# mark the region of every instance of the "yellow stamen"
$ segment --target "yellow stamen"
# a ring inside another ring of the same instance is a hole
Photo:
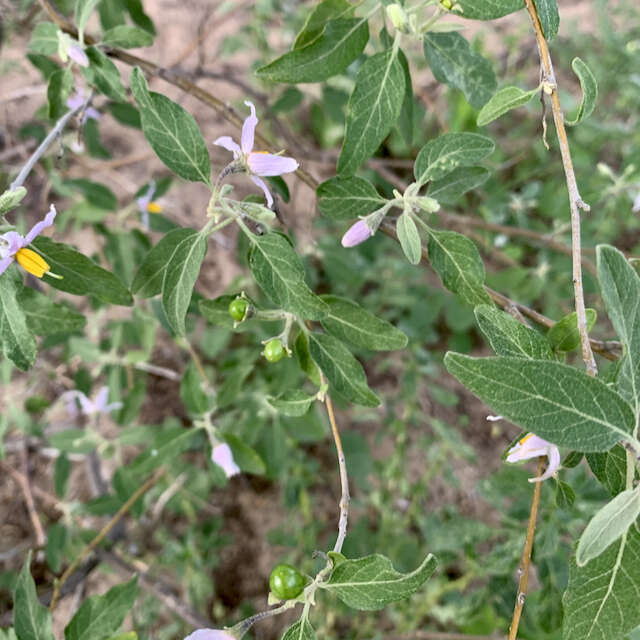
[[[535,434],[531,433],[530,433],[526,435],[526,436],[519,440],[519,444],[522,445]]]
[[[269,154],[269,152],[268,151],[264,151],[260,150],[258,151],[252,151],[251,154]]]
[[[39,278],[42,278],[44,274],[49,272],[49,265],[41,256],[31,249],[22,248],[15,254],[15,258],[19,265],[23,267],[26,271]]]
[[[149,213],[156,214],[160,213],[163,209],[161,205],[154,201],[155,202],[150,202],[147,206],[147,210]]]

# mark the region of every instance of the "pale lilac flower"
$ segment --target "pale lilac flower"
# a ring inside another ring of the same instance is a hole
[[[79,65],[83,67],[89,67],[89,60],[84,50],[80,45],[76,44],[72,44],[67,48],[67,53],[68,57]]]
[[[229,633],[222,630],[214,629],[199,629],[187,636],[184,640],[235,640],[235,637]]]
[[[48,272],[49,266],[40,256],[26,247],[46,228],[53,224],[56,216],[56,209],[52,204],[49,211],[43,220],[34,225],[25,237],[14,231],[10,231],[0,235],[0,273],[1,275],[10,265],[15,259],[28,271],[39,277]]]
[[[66,101],[66,106],[72,110],[82,107],[88,99],[89,95],[86,90],[79,88]],[[84,124],[88,118],[99,120],[102,115],[94,108],[87,105],[82,114],[82,124]]]
[[[80,412],[87,416],[92,416],[98,414],[107,414],[115,410],[119,409],[123,406],[121,402],[108,403],[109,390],[107,386],[103,386],[98,391],[93,401],[86,396],[83,392],[76,390],[65,392],[61,397],[67,404],[67,410],[71,417],[76,417],[78,414],[78,403],[80,406]]]
[[[240,469],[234,461],[231,450],[228,444],[224,443],[220,443],[213,448],[211,459],[216,464],[222,468],[228,478],[240,473]]]
[[[259,176],[277,176],[295,171],[300,164],[293,158],[271,154],[265,151],[253,151],[255,129],[258,122],[254,105],[249,101],[244,102],[252,111],[243,123],[240,146],[229,136],[223,136],[216,139],[213,143],[233,152],[235,166],[228,167],[228,172],[246,171],[253,182],[264,191],[268,207],[273,205],[273,198],[266,184]]]
[[[151,180],[147,189],[143,195],[136,199],[137,206],[141,214],[142,223],[147,230],[149,229],[149,214],[152,213],[154,214],[162,212],[162,206],[152,199],[156,191],[156,181]]]
[[[341,242],[343,247],[353,247],[369,239],[373,234],[372,230],[370,229],[365,220],[359,220],[349,228],[343,237]]]
[[[530,478],[528,482],[539,482],[547,479],[556,473],[560,466],[560,453],[558,447],[532,433],[529,433],[521,439],[508,451],[508,455],[506,461],[512,463],[542,456],[547,456],[548,460],[548,465],[546,470],[542,476],[535,478]]]
[[[640,212],[640,191],[636,196],[633,202],[632,211],[632,212],[636,213]]]

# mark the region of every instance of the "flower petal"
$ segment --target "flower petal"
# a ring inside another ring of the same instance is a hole
[[[26,244],[25,239],[22,235],[14,231],[10,231],[0,236],[0,238],[5,242],[7,246],[2,248],[5,253],[6,251],[6,256],[13,256],[20,249]]]
[[[343,237],[341,243],[343,247],[349,248],[357,245],[369,239],[373,235],[365,220],[359,220],[349,228]]]
[[[9,255],[0,260],[0,276],[8,268],[13,261],[14,259],[13,255]]]
[[[242,150],[245,154],[249,154],[252,150],[254,145],[254,134],[258,121],[254,105],[249,101],[244,101],[246,106],[250,107],[251,113],[244,121],[242,129],[241,142],[241,146]]]
[[[547,453],[548,459],[548,466],[544,473],[540,477],[534,478],[530,478],[528,482],[541,482],[553,476],[558,470],[560,466],[560,453],[558,447],[551,445],[548,449]]]
[[[185,638],[184,640],[235,640],[232,635],[224,631],[216,629],[200,629],[195,631]]]
[[[247,163],[251,172],[260,176],[277,176],[285,173],[289,173],[295,171],[299,165],[297,161],[293,158],[280,156],[268,153],[255,152],[248,155]]]
[[[54,205],[51,205],[49,211],[46,215],[43,221],[40,222],[35,225],[34,226],[25,237],[23,246],[30,244],[43,230],[53,224],[57,213]]]
[[[67,51],[69,58],[75,62],[79,65],[83,67],[89,67],[89,60],[83,48],[76,44],[72,44]]]
[[[254,175],[249,175],[250,179],[259,187],[263,190],[267,201],[267,205],[270,209],[273,204],[273,198],[265,182],[260,178]]]
[[[221,467],[228,478],[240,473],[240,469],[236,464],[233,459],[232,453],[229,445],[225,443],[222,443],[215,446],[213,449],[211,458],[213,462]]]
[[[93,404],[96,412],[104,412],[106,406],[108,401],[109,390],[107,386],[102,386],[99,390],[96,395]]]
[[[213,144],[224,148],[228,150],[233,152],[235,159],[242,153],[240,146],[229,136],[223,136],[214,140]]]

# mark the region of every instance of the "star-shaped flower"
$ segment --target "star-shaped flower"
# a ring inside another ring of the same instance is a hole
[[[547,479],[556,473],[560,466],[560,453],[557,446],[531,433],[529,433],[517,442],[516,445],[509,449],[506,461],[512,463],[542,456],[547,456],[548,460],[548,465],[546,470],[541,477],[534,478],[530,478],[528,482],[539,482]]]
[[[99,389],[93,401],[82,392],[78,390],[69,391],[62,394],[61,399],[67,403],[67,411],[73,417],[78,416],[78,404],[81,413],[87,416],[92,416],[98,414],[107,414],[115,410],[119,409],[123,406],[121,402],[108,403],[109,390],[107,386],[104,386]]]
[[[265,151],[254,151],[254,134],[258,121],[254,105],[249,101],[245,101],[251,112],[244,122],[242,127],[241,144],[239,145],[229,136],[223,136],[216,139],[213,143],[233,152],[235,162],[229,167],[229,172],[246,172],[254,183],[263,190],[269,208],[273,203],[273,198],[266,184],[260,177],[277,176],[295,171],[300,166],[294,158],[271,154]]]
[[[225,443],[221,443],[216,445],[213,449],[211,458],[213,462],[222,468],[228,478],[238,474],[241,470],[240,469],[233,459],[232,453],[229,445]]]

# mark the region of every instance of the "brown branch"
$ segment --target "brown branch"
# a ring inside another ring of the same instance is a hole
[[[580,334],[583,358],[588,374],[594,377],[597,373],[597,367],[588,335],[582,276],[580,217],[579,209],[589,211],[590,207],[582,200],[578,188],[573,166],[568,140],[564,123],[564,116],[560,105],[555,76],[548,46],[535,5],[533,0],[524,0],[528,12],[535,32],[545,84],[545,93],[550,90],[552,112],[562,159],[568,191],[571,217],[573,277],[575,303],[577,318],[578,330]]]
[[[100,531],[84,548],[74,561],[69,565],[60,578],[56,581],[49,609],[53,612],[57,604],[62,586],[75,570],[82,561],[108,534],[120,521],[122,517],[126,514],[136,501],[158,481],[165,471],[161,470],[153,475],[134,492]]]
[[[520,577],[512,621],[509,632],[508,640],[516,640],[518,628],[526,596],[531,556],[541,491],[542,482],[538,480],[535,484],[525,542],[520,565],[518,572]],[[538,458],[537,477],[542,475],[545,457],[541,456]]]

